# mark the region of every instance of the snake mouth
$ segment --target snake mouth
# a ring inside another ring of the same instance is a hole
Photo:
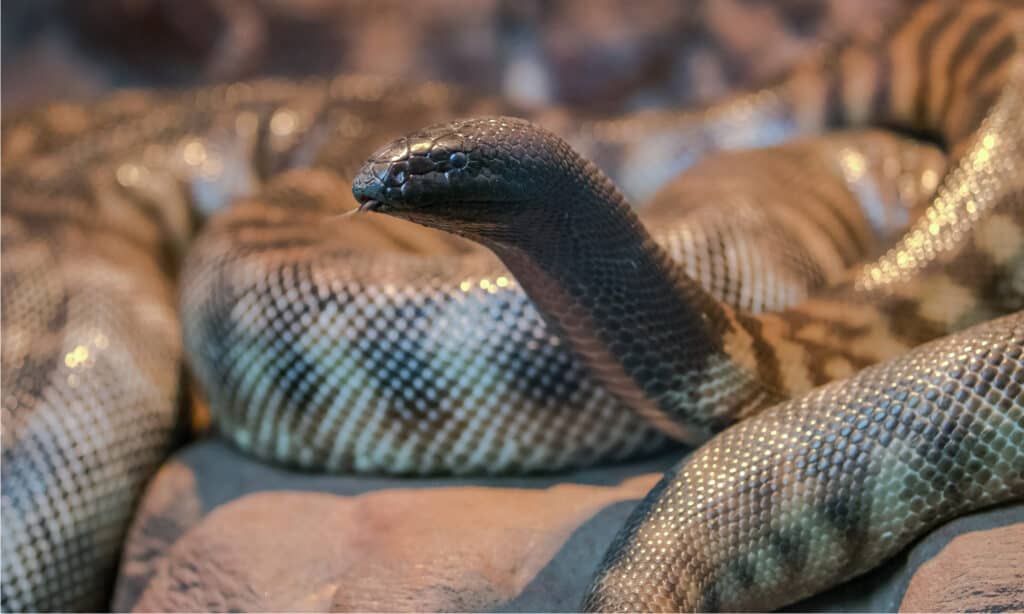
[[[368,197],[360,197],[356,199],[359,204],[357,210],[359,212],[370,212],[381,211],[384,206],[382,201]]]

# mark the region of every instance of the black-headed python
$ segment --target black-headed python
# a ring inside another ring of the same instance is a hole
[[[535,117],[607,167],[636,196],[701,152],[770,143],[788,136],[841,125],[882,124],[938,137],[952,155],[934,196],[901,238],[878,256],[878,245],[904,212],[879,193],[902,191],[905,203],[940,176],[932,150],[874,132],[712,157],[675,180],[652,201],[641,225],[611,181],[553,133],[517,119],[464,120],[413,133],[376,153],[353,181],[359,206],[466,236],[489,247],[507,267],[475,245],[370,215],[340,217],[358,157],[387,138],[368,118],[386,118],[392,136],[446,118],[508,111],[436,86],[411,87],[358,77],[303,84],[242,84],[175,96],[123,95],[89,109],[50,107],[4,123],[3,190],[3,610],[99,608],[139,488],[170,446],[178,412],[182,350],[224,437],[262,458],[319,470],[420,473],[552,470],[650,453],[671,437],[702,446],[663,478],[612,545],[583,606],[598,610],[773,609],[864,572],[945,518],[1024,495],[1024,313],[1024,248],[1024,66],[1019,13],[987,2],[925,4],[878,50],[851,45],[771,88],[696,114],[650,114],[618,121],[578,122],[556,112]],[[228,200],[236,202],[188,242],[200,214]],[[173,282],[182,267],[180,325]]]

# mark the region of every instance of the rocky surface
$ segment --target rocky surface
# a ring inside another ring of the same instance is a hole
[[[519,478],[439,478],[417,479],[316,475],[275,468],[247,458],[220,442],[211,440],[192,445],[171,459],[153,481],[137,516],[129,538],[113,605],[115,610],[205,610],[574,611],[606,547],[637,502],[682,452],[631,464],[586,470],[566,475]],[[984,512],[950,522],[875,572],[791,608],[795,610],[844,611],[895,611],[914,571],[960,533],[1024,522],[1024,504]]]
[[[934,557],[922,565],[911,580],[900,608],[904,612],[937,612],[944,611],[1005,612],[1024,611],[1024,522],[1008,526],[958,535]]]

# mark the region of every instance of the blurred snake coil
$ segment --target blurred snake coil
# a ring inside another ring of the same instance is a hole
[[[86,107],[58,103],[3,119],[2,609],[102,609],[129,518],[144,485],[171,449],[190,377],[209,406],[219,434],[260,459],[319,471],[430,474],[554,471],[651,454],[676,439],[700,447],[662,478],[611,546],[583,606],[606,611],[775,609],[864,572],[949,517],[1024,497],[1024,30],[1019,8],[985,1],[926,3],[892,30],[884,45],[846,44],[798,68],[778,84],[698,111],[655,111],[591,120],[561,109],[529,111],[432,83],[414,85],[358,75],[300,82],[265,80],[179,92],[124,92]],[[868,126],[930,137],[940,149]],[[349,215],[352,184],[361,209],[392,215]],[[645,206],[634,214],[622,192]],[[441,234],[393,216],[464,236]]]

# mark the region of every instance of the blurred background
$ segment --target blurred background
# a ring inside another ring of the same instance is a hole
[[[765,83],[826,42],[853,35],[876,37],[914,3],[908,0],[111,0],[5,0],[2,8],[2,104],[5,112],[46,100],[91,98],[124,86],[184,86],[270,75],[298,76],[350,72],[388,75],[413,80],[434,79],[457,83],[485,95],[502,95],[520,103],[543,105],[559,102],[603,112],[705,103],[733,89]]]

